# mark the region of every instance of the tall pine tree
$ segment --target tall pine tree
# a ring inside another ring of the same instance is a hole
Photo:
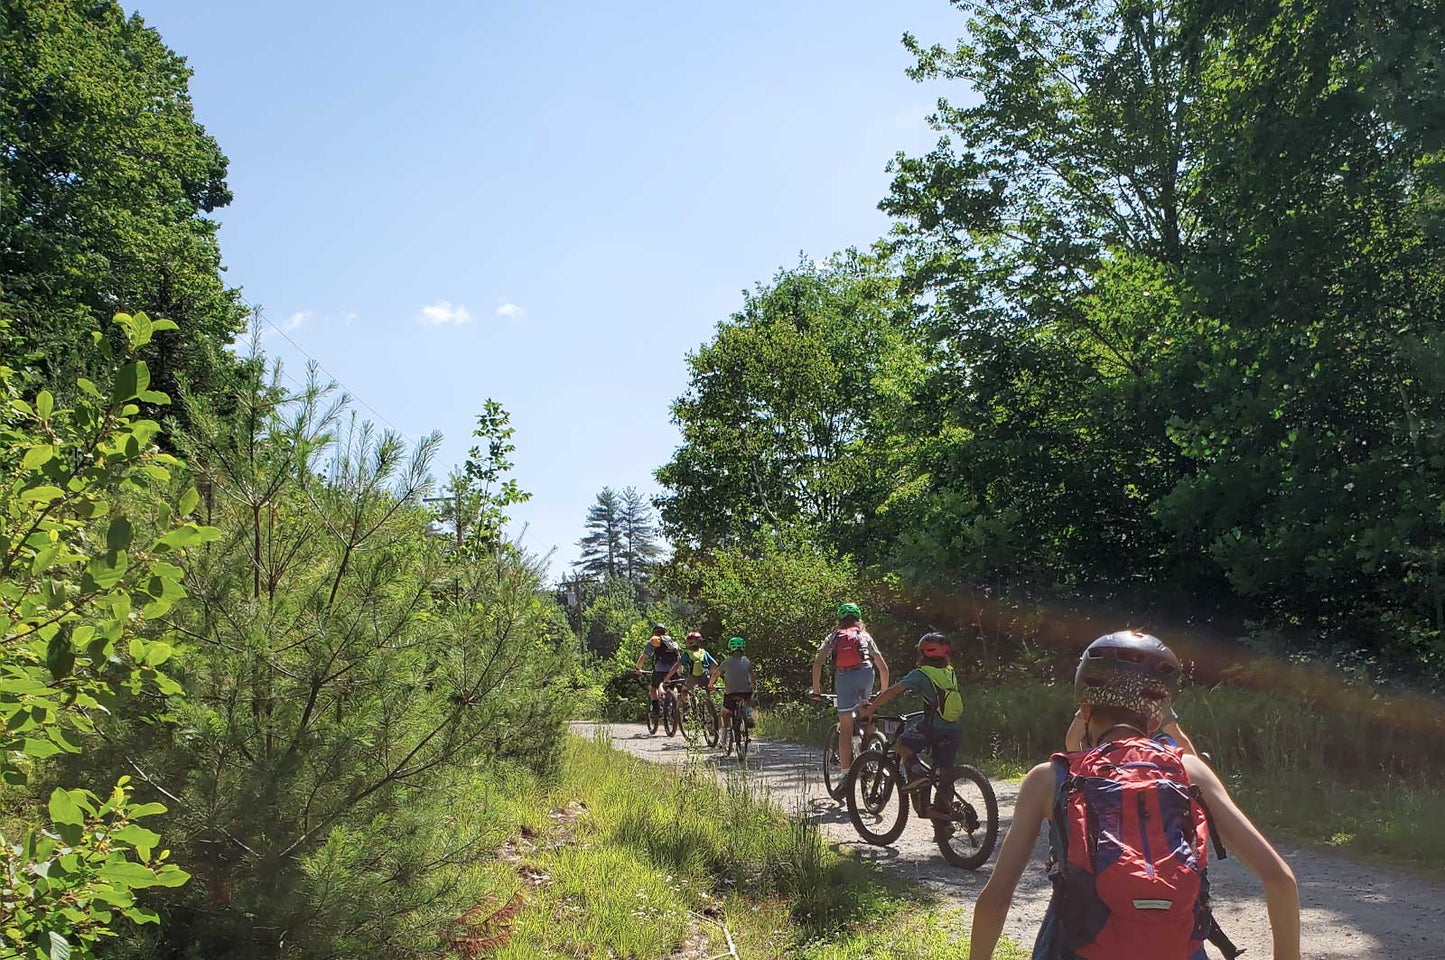
[[[651,504],[635,487],[630,486],[622,492],[619,522],[622,544],[621,562],[622,571],[639,602],[644,602],[643,594],[647,583],[650,566],[662,552],[658,540],[658,530]]]
[[[602,578],[611,578],[623,575],[624,536],[622,524],[623,500],[611,487],[604,487],[588,511],[585,526],[588,532],[578,543],[582,550],[582,558],[576,565],[584,575]]]

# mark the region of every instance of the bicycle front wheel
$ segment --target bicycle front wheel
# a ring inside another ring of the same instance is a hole
[[[677,705],[675,700],[668,699],[663,702],[662,710],[665,733],[669,737],[673,737],[677,732],[680,722]]]
[[[687,708],[683,709],[679,708],[678,715],[678,730],[689,743],[693,740],[697,732],[698,708],[695,700],[690,699]]]
[[[654,708],[654,704],[650,699],[645,707],[646,715],[646,723],[649,734],[655,734],[658,728],[660,716],[659,710]]]
[[[907,797],[902,788],[901,775],[895,758],[884,751],[875,749],[863,752],[852,764],[845,787],[847,807],[850,819],[862,839],[873,845],[889,845],[898,838],[906,825],[909,813]]]
[[[937,842],[941,853],[950,864],[974,871],[986,863],[995,846],[999,827],[998,805],[991,783],[982,772],[970,765],[955,767],[954,798],[950,813],[951,835],[938,837]]]

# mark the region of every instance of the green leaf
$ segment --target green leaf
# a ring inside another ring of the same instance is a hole
[[[182,885],[188,880],[190,875],[169,864],[157,871],[137,862],[117,859],[102,866],[97,873],[98,878],[104,882],[133,889],[156,886],[175,887]]]
[[[53,485],[46,484],[34,487],[21,492],[18,499],[23,502],[32,502],[48,503],[62,496],[63,492],[60,488]]]
[[[48,802],[48,808],[52,822],[56,824],[79,825],[84,825],[84,816],[80,808],[67,791],[57,788],[52,793]]]
[[[142,856],[148,856],[150,850],[154,849],[160,842],[160,835],[143,827],[131,824],[111,834],[111,839],[129,844],[142,851]]]
[[[78,387],[84,392],[97,400],[101,399],[101,394],[94,382],[86,378],[78,378],[76,382]]]
[[[39,759],[51,757],[61,752],[59,747],[50,741],[30,738],[26,738],[22,740],[21,752],[27,756]]]
[[[150,377],[145,361],[137,361],[121,367],[117,374],[111,397],[113,403],[122,403],[134,399],[149,387]]]
[[[30,448],[22,460],[22,469],[33,470],[37,469],[54,458],[55,454],[54,447],[48,444],[41,444]]]
[[[75,656],[71,641],[70,630],[62,629],[51,638],[47,647],[46,664],[53,678],[58,681],[69,675],[74,664]]]
[[[49,960],[70,960],[71,954],[71,946],[63,935],[53,931],[48,931],[49,941]]]
[[[144,817],[167,813],[168,808],[163,804],[156,802],[141,804],[127,808],[126,814],[131,819],[139,819]]]
[[[178,549],[219,539],[220,531],[213,527],[204,527],[193,524],[187,524],[171,531],[157,541],[156,548]]]
[[[197,507],[200,499],[198,491],[194,487],[190,487],[181,496],[178,506],[178,516],[184,517],[190,515]]]
[[[168,395],[161,391],[145,390],[138,393],[138,399],[145,403],[156,405],[167,405],[171,402]]]
[[[110,551],[118,551],[128,549],[132,542],[134,533],[132,523],[123,515],[117,515],[112,519],[107,532],[107,546]]]
[[[168,644],[162,641],[153,641],[147,645],[141,662],[145,665],[153,667],[158,666],[168,660],[173,655],[173,648]]]
[[[49,420],[52,414],[54,407],[54,399],[52,394],[47,390],[41,390],[36,397],[36,402],[35,406],[38,417],[42,420]]]

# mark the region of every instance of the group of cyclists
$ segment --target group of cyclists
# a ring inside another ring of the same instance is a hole
[[[724,694],[721,715],[721,729],[729,729],[734,711],[741,711],[744,723],[750,730],[754,722],[749,704],[756,689],[752,662],[746,655],[746,640],[739,636],[730,637],[726,645],[726,656],[721,659],[714,658],[705,648],[702,634],[693,630],[686,635],[685,646],[679,644],[668,632],[666,625],[658,623],[653,626],[651,635],[637,658],[636,671],[645,676],[644,664],[651,660],[649,691],[650,710],[655,718],[661,710],[660,694],[663,686],[679,678],[684,679],[678,695],[680,713],[685,714],[692,691],[701,685],[708,691],[715,689],[718,679],[722,677]]]
[[[1286,862],[1239,808],[1183,729],[1173,708],[1183,674],[1177,654],[1155,637],[1135,631],[1121,631],[1095,639],[1082,653],[1073,682],[1078,709],[1063,738],[1064,750],[1031,769],[1020,784],[1012,819],[992,872],[975,905],[969,960],[991,960],[1016,889],[1041,830],[1047,830],[1052,897],[1034,946],[1033,960],[1207,960],[1204,943],[1214,943],[1230,960],[1239,953],[1214,921],[1210,908],[1207,859],[1232,853],[1263,883],[1276,960],[1300,958],[1300,910],[1296,879]],[[916,641],[914,668],[894,684],[882,652],[864,626],[860,606],[844,602],[837,611],[837,625],[821,643],[813,662],[812,696],[821,697],[823,667],[831,661],[834,671],[840,766],[850,767],[856,724],[870,725],[880,706],[908,693],[922,702],[923,710],[898,736],[905,792],[915,786],[924,752],[940,770],[955,765],[965,705],[948,636],[930,632]],[[724,724],[733,709],[746,709],[756,686],[742,637],[728,641],[728,657],[717,662],[702,647],[702,635],[690,632],[684,651],[657,625],[636,666],[652,655],[651,709],[658,710],[659,687],[679,674],[687,677],[682,697],[704,681],[710,690],[721,672],[725,682]],[[924,811],[936,830],[946,830],[953,786],[945,776]]]

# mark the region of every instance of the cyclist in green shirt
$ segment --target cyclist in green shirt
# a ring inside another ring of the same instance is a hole
[[[718,661],[703,648],[704,639],[699,632],[694,631],[687,635],[685,648],[682,652],[679,660],[668,673],[664,683],[680,675],[685,677],[684,685],[679,697],[679,707],[684,713],[687,709],[690,692],[701,683],[708,691],[713,688],[711,674]]]

